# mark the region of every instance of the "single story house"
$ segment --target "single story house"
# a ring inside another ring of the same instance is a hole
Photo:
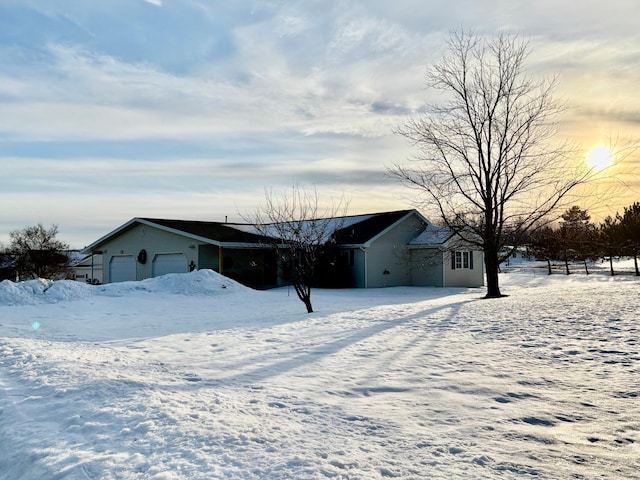
[[[249,224],[144,218],[133,218],[85,248],[82,252],[87,255],[101,256],[100,268],[100,284],[149,278],[169,273],[186,272],[197,269],[211,269],[253,288],[269,288],[285,285],[276,253],[267,241]],[[453,241],[454,233],[445,229],[437,229],[415,209],[352,216],[336,217],[332,243],[337,250],[336,262],[331,262],[331,268],[325,268],[323,286],[362,288],[397,286],[455,286],[478,287],[484,284],[482,252],[459,248],[460,242]]]
[[[476,287],[484,285],[484,255],[482,251],[472,247],[449,228],[432,225],[428,225],[419,235],[409,241],[408,248],[410,254],[412,270],[412,285],[438,286],[445,287]]]
[[[535,257],[532,256],[527,247],[519,247],[507,246],[500,252],[500,256],[504,259],[500,266],[520,265],[526,262],[535,260]]]

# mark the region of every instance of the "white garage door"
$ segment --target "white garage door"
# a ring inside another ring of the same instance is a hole
[[[126,256],[113,256],[109,263],[109,280],[111,283],[136,280],[136,264],[133,256],[130,255]]]
[[[171,273],[187,273],[188,269],[187,260],[185,255],[180,253],[174,254],[155,254],[152,264],[152,276],[155,277]]]

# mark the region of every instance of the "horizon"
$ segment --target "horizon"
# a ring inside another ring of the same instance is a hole
[[[635,0],[613,0],[609,2],[499,2],[454,0],[443,6],[436,2],[360,2],[254,3],[246,5],[153,0],[118,0],[103,5],[79,1],[7,0],[0,7],[0,96],[3,173],[0,188],[4,214],[0,220],[0,244],[9,245],[9,232],[37,223],[59,226],[58,238],[74,248],[82,248],[134,217],[174,218],[207,221],[238,221],[264,203],[265,190],[288,190],[292,184],[317,188],[323,199],[346,198],[350,215],[417,208],[418,196],[386,174],[393,163],[406,163],[416,151],[393,130],[421,111],[430,100],[423,83],[426,66],[441,57],[450,30],[463,27],[487,35],[498,31],[522,35],[531,42],[527,70],[533,76],[558,77],[557,96],[566,100],[570,108],[560,119],[558,139],[569,139],[590,152],[614,138],[639,139],[640,97],[636,91],[640,68],[640,35],[633,12],[638,10]],[[633,175],[620,193],[601,205],[585,206],[594,220],[616,214],[640,199],[640,181]],[[638,154],[624,160],[627,173],[638,170]]]

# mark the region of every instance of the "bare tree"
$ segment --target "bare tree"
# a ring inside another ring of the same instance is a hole
[[[419,191],[445,224],[454,228],[469,242],[484,250],[487,284],[487,298],[502,297],[499,285],[499,255],[507,240],[514,243],[513,232],[525,235],[551,212],[561,207],[563,200],[576,186],[586,183],[592,175],[585,165],[576,163],[566,143],[555,147],[551,142],[556,132],[556,119],[565,107],[552,96],[556,79],[536,81],[524,74],[525,62],[528,55],[528,43],[516,37],[502,35],[489,39],[463,32],[453,32],[448,42],[448,54],[438,63],[431,66],[426,75],[426,87],[443,94],[441,102],[432,105],[422,116],[410,120],[398,131],[420,150],[413,167],[396,165],[390,168],[391,175]]]
[[[16,257],[16,266],[20,278],[38,278],[57,279],[65,276],[69,269],[69,259],[68,255],[69,245],[57,239],[58,227],[53,225],[47,229],[39,222],[37,225],[25,227],[21,230],[11,231],[10,236],[10,243],[8,251]]]
[[[265,192],[265,206],[258,210],[253,217],[245,220],[252,224],[259,234],[270,240],[270,245],[276,252],[282,268],[282,272],[294,288],[299,299],[304,303],[308,313],[312,313],[311,290],[318,263],[321,259],[326,262],[332,260],[324,258],[329,246],[334,240],[333,235],[342,226],[341,219],[346,214],[346,203],[342,201],[321,210],[316,190],[306,191],[294,186],[290,194],[275,195],[272,191]]]

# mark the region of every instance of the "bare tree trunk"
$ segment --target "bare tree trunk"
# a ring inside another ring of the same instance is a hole
[[[487,292],[485,298],[498,298],[503,297],[499,287],[499,262],[497,249],[493,248],[493,251],[485,250],[485,261],[487,285]]]
[[[635,272],[636,276],[640,276],[640,271],[638,265],[637,254],[634,254],[634,260]]]
[[[305,305],[308,314],[309,313],[313,313],[313,310],[310,297],[306,297],[302,300]]]
[[[313,310],[311,300],[311,290],[310,286],[308,287],[302,286],[298,284],[295,284],[294,287],[299,298],[304,304],[308,313],[313,313]]]
[[[611,276],[615,276],[615,274],[613,264],[613,255],[609,255],[610,270]]]
[[[548,269],[548,275],[551,275],[552,273],[551,263],[550,259],[547,259]]]

